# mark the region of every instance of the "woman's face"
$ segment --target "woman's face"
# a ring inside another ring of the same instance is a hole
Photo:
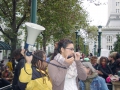
[[[66,48],[61,48],[61,53],[65,59],[67,56],[74,56],[74,46],[71,42],[71,44],[68,44]]]
[[[48,63],[44,62],[43,63],[44,67],[47,67]],[[43,58],[43,60],[46,61],[46,55],[44,53]]]
[[[38,64],[40,66],[37,66],[41,69],[46,69],[46,68],[48,64],[45,62],[44,61],[46,61],[46,55],[44,53],[43,57],[43,61],[44,60],[42,63],[39,59]]]
[[[106,60],[104,58],[102,61],[102,65],[106,65]]]
[[[109,56],[108,59],[110,61],[112,61],[113,58]]]

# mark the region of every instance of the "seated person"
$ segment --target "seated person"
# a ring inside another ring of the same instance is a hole
[[[11,60],[10,58],[6,65],[7,66],[8,66],[10,71],[13,72],[13,69]]]
[[[10,71],[8,66],[5,66],[5,70],[2,72],[2,76],[1,77],[6,80],[10,82],[11,83],[13,79],[13,73]]]
[[[80,80],[79,82],[80,86],[79,84],[80,87],[80,90],[108,90],[107,84],[106,84],[105,80],[101,77],[99,77],[97,72],[96,71],[93,67],[91,63],[88,61],[89,62],[84,61],[82,62],[83,64],[86,68],[88,70],[87,75],[88,75],[87,79],[83,81],[84,80]]]
[[[5,69],[2,73],[0,81],[0,87],[3,87],[11,84],[13,79],[13,74],[6,65],[5,68]]]
[[[112,72],[111,68],[107,65],[107,61],[108,61],[107,57],[102,57],[101,56],[99,65],[98,70],[100,71],[104,74],[100,75],[102,77],[106,80],[107,77],[112,76],[113,73]]]
[[[96,72],[100,75],[104,74],[100,71],[98,69],[99,64],[97,62],[98,58],[96,56],[92,56],[90,59],[92,65],[96,70]]]
[[[97,63],[97,59],[99,59],[95,56],[92,56],[90,59],[92,65],[97,71],[98,69],[98,65],[100,64]]]

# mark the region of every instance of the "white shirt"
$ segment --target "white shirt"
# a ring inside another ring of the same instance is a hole
[[[76,82],[76,77],[72,77],[74,78],[65,78],[64,87],[64,89],[62,90],[78,90],[78,88]]]
[[[72,65],[70,65],[67,71],[66,78],[65,76],[64,89],[62,90],[78,90],[77,83],[76,84],[77,71],[75,62],[73,62]]]

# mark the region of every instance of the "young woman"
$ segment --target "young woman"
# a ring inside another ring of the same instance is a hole
[[[87,75],[85,67],[84,68],[80,60],[80,56],[81,56],[79,52],[74,52],[74,46],[72,41],[67,39],[64,39],[59,41],[57,47],[54,52],[54,59],[50,62],[57,65],[59,66],[59,67],[51,65],[50,63],[48,66],[48,72],[52,82],[52,90],[79,90],[78,87],[78,78],[82,80],[85,80],[87,77]]]
[[[44,60],[38,60],[40,59],[31,56],[27,56],[24,54],[24,50],[23,49],[21,53],[24,55],[26,61],[25,65],[21,70],[19,78],[19,82],[18,84],[20,89],[23,90],[52,90],[52,86],[48,75],[46,71],[47,63],[43,61],[47,60],[46,59],[46,57],[45,52],[38,50],[34,52],[34,55],[38,57],[40,57]]]
[[[100,63],[98,69],[98,70],[102,72],[104,74],[99,75],[102,76],[106,81],[106,79],[108,76],[112,76],[112,74],[113,74],[111,69],[110,68],[107,64],[108,60],[107,57],[101,57],[100,59]]]

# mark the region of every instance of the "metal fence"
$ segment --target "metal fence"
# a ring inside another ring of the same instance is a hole
[[[12,84],[5,86],[1,88],[0,89],[1,90],[12,90]]]

